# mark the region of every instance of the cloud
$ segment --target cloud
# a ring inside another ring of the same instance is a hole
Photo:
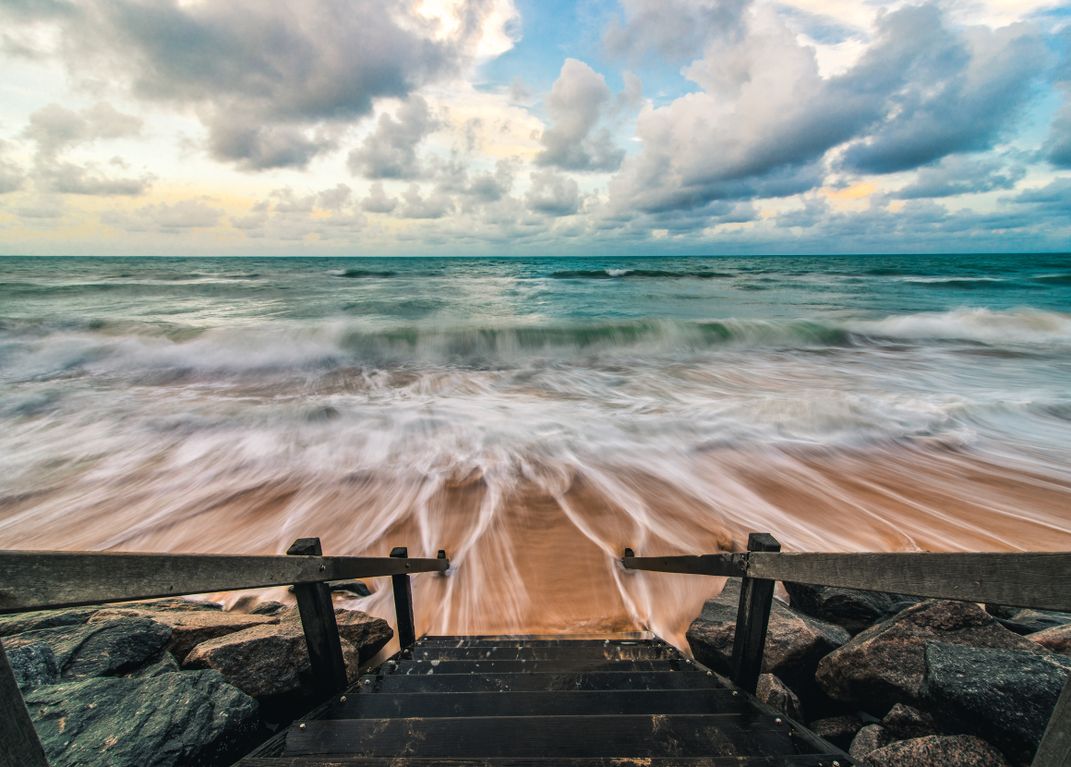
[[[900,199],[931,198],[985,192],[1000,189],[1010,189],[1025,176],[1025,169],[1018,165],[1009,166],[1001,158],[985,156],[978,157],[950,156],[933,165],[920,169],[914,181],[891,195]]]
[[[59,27],[63,41],[61,53],[75,77],[91,63],[97,72],[106,72],[139,98],[195,111],[208,130],[211,155],[247,170],[306,165],[314,156],[335,146],[333,126],[347,124],[370,113],[377,98],[404,98],[420,86],[456,75],[480,57],[512,45],[506,27],[516,21],[512,0],[465,0],[425,9],[417,4],[396,4],[387,8],[373,0],[309,0],[298,5],[278,0],[189,3],[172,0],[87,0],[80,3],[42,3],[34,13],[21,4],[0,10],[12,21],[50,21]]]
[[[368,195],[359,203],[363,211],[374,213],[390,213],[398,206],[398,200],[392,197],[388,197],[385,193],[382,182],[376,181],[370,185]]]
[[[878,40],[849,78],[857,91],[878,88],[883,104],[883,119],[867,136],[848,147],[843,158],[844,167],[862,173],[890,173],[915,168],[955,153],[989,149],[1010,129],[1032,91],[1031,85],[1050,62],[1043,39],[1031,24],[1015,24],[995,30],[978,26],[953,31],[936,5],[908,7],[880,19]]]
[[[414,94],[399,108],[394,116],[382,113],[373,132],[366,137],[359,148],[350,153],[348,163],[351,172],[372,179],[411,179],[423,177],[424,171],[417,159],[417,147],[426,136],[441,126],[441,122],[433,116],[425,99]]]
[[[26,176],[22,167],[11,161],[6,158],[10,145],[6,142],[0,140],[0,194],[3,194],[19,190],[23,186]]]
[[[452,210],[454,206],[453,199],[439,191],[434,191],[426,197],[422,196],[420,190],[416,184],[411,184],[402,196],[404,202],[399,215],[404,218],[415,219],[434,219],[441,218]]]
[[[648,54],[655,53],[668,62],[680,62],[690,59],[700,52],[710,39],[711,34],[732,33],[740,29],[742,15],[750,4],[750,0],[622,0],[623,18],[611,21],[604,36],[604,44],[611,53],[638,61]]]
[[[530,177],[531,184],[525,198],[528,206],[533,211],[557,217],[575,214],[579,207],[578,185],[575,180],[550,170],[533,172]]]
[[[537,158],[538,164],[576,171],[602,171],[615,170],[621,163],[625,152],[615,146],[609,128],[599,123],[607,116],[607,108],[612,105],[612,94],[603,76],[581,61],[567,57],[547,99],[547,108],[552,125],[544,131],[541,140],[544,148]]]
[[[168,234],[175,234],[195,229],[216,227],[224,212],[203,199],[188,199],[173,203],[163,203],[141,207],[130,213],[113,212],[102,215],[101,220],[105,224],[131,232],[158,232]]]
[[[1068,213],[1071,214],[1071,178],[1059,178],[1042,187],[1024,190],[1008,200],[1018,204],[1032,206],[1041,212],[1058,215],[1063,219],[1066,227]]]

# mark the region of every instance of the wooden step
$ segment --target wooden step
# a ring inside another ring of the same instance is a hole
[[[848,767],[852,764],[849,760],[827,754],[805,754],[799,755],[755,757],[679,757],[630,759],[617,757],[611,758],[454,758],[310,756],[255,757],[244,759],[239,763],[240,767],[834,767]]]
[[[750,716],[722,715],[673,715],[657,714],[617,716],[549,716],[312,720],[288,730],[283,755],[405,756],[431,758],[487,758],[516,757],[565,758],[622,757],[630,759],[687,755],[722,756],[753,756],[780,755],[810,751],[804,742],[793,737],[788,726]]]
[[[513,646],[491,645],[475,647],[415,646],[402,656],[414,659],[489,660],[533,660],[598,659],[611,661],[616,660],[653,660],[684,657],[673,647],[649,644],[637,645],[597,644],[580,646],[559,645],[555,646]]]
[[[593,671],[626,671],[645,672],[686,670],[695,668],[683,659],[649,660],[618,660],[570,658],[566,659],[517,660],[405,660],[380,667],[383,674],[416,674],[481,673],[486,674],[550,672],[559,673]]]
[[[605,690],[706,689],[722,687],[717,678],[698,671],[600,672],[571,673],[523,673],[490,675],[482,674],[430,674],[418,675],[388,674],[380,676],[365,676],[360,679],[359,686],[362,691],[421,692],[448,692],[570,690]]]
[[[756,709],[744,698],[726,689],[704,690],[592,691],[477,692],[374,694],[357,693],[346,696],[346,701],[333,703],[319,717],[327,719],[420,717],[427,718],[472,716],[476,717],[542,715],[707,714],[752,714]]]
[[[519,636],[488,636],[426,636],[417,640],[414,646],[425,647],[437,646],[446,647],[514,646],[535,647],[550,647],[563,646],[578,647],[587,646],[592,647],[613,644],[621,646],[670,646],[664,640],[647,638],[591,639],[575,639]]]

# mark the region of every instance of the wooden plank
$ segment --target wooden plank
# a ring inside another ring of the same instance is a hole
[[[696,668],[685,659],[635,660],[635,661],[574,658],[570,659],[551,659],[529,660],[522,659],[484,660],[405,660],[396,662],[393,667],[388,664],[383,667],[385,673],[410,675],[464,673],[495,674],[513,673],[623,671],[634,671],[643,672],[688,670]]]
[[[406,693],[395,694],[385,693],[347,695],[345,702],[334,702],[321,716],[325,719],[421,717],[428,718],[471,716],[576,715],[675,714],[755,714],[755,709],[746,695],[733,695],[729,689],[707,689],[702,690],[546,691],[514,692]]]
[[[409,574],[397,574],[392,576],[392,586],[395,608],[399,645],[403,650],[413,645],[416,639],[411,580]],[[390,553],[391,557],[404,559],[408,558],[407,547],[396,547]]]
[[[27,710],[2,644],[0,644],[0,767],[48,767],[48,762]]]
[[[385,557],[243,556],[115,552],[0,551],[0,614],[21,611],[275,586],[391,575],[403,572],[439,572],[449,568],[448,560],[433,558],[402,559]]]
[[[605,661],[652,660],[682,658],[681,653],[669,645],[622,645],[595,643],[590,645],[574,646],[567,645],[547,646],[507,646],[457,647],[415,645],[410,652],[413,659],[426,660],[596,660]]]
[[[392,675],[362,677],[359,683],[362,690],[404,692],[471,692],[482,691],[593,690],[706,689],[723,687],[716,676],[697,671],[693,672],[604,672],[509,674],[496,675],[474,674]]]
[[[762,667],[764,646],[767,634],[775,584],[773,580],[745,577],[742,581],[734,636],[731,677],[734,684],[751,693],[755,693]],[[780,545],[769,533],[751,533],[748,540],[748,552],[775,552],[780,550]]]
[[[626,549],[621,561],[625,569],[691,574],[722,576],[744,576],[746,567],[746,556],[736,553],[724,553],[688,556],[642,557],[636,557],[632,549]]]
[[[321,698],[346,689],[348,682],[330,588],[325,583],[299,583],[294,585],[294,592],[300,615],[309,656],[315,695]],[[303,538],[296,541],[287,551],[288,556],[322,556],[322,548],[319,538]]]
[[[1053,610],[1071,611],[1071,553],[776,553],[756,552],[748,555],[748,576],[759,578],[856,589],[886,591],[917,596]]]
[[[714,756],[787,755],[801,752],[786,724],[760,723],[749,717],[657,714],[628,716],[556,716],[325,720],[306,721],[303,728],[293,727],[287,733],[284,755],[408,756],[433,758],[536,757],[544,758],[607,757],[664,757],[684,754]]]
[[[613,758],[493,758],[489,759],[396,757],[327,757],[305,756],[254,757],[242,760],[236,767],[831,767],[831,756],[823,754],[802,754],[787,756],[765,757],[721,757]],[[838,756],[841,767],[849,767],[853,762]]]
[[[1031,767],[1066,767],[1071,764],[1071,677],[1065,684],[1047,725],[1046,729],[1032,763]]]
[[[557,639],[523,637],[504,635],[502,636],[425,636],[418,639],[415,646],[419,648],[471,648],[502,647],[532,648],[589,647],[599,647],[607,645],[621,647],[672,647],[662,640],[641,638],[631,639],[590,638],[578,639],[561,638]]]

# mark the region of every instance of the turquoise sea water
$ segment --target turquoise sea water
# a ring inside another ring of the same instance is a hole
[[[394,524],[416,524],[427,549],[439,548],[429,499],[461,478],[478,476],[487,494],[461,547],[479,547],[520,485],[534,482],[545,489],[583,479],[668,548],[688,549],[689,532],[659,529],[651,481],[686,492],[729,529],[765,525],[803,547],[962,545],[936,506],[911,523],[885,520],[895,532],[800,521],[790,503],[757,491],[738,464],[803,475],[800,455],[859,455],[879,467],[909,453],[931,470],[948,451],[1030,476],[1037,487],[1066,488],[1071,475],[1071,255],[845,257],[448,259],[190,258],[1,258],[0,274],[0,545],[148,547],[205,547],[285,548],[291,533],[329,528],[339,546],[365,549]],[[273,499],[272,527],[245,522],[214,538],[182,537],[207,507],[233,509],[232,495],[286,485],[288,494]],[[1071,520],[1044,504],[989,498],[945,469],[948,496],[1005,514],[1021,514],[1066,542]],[[388,509],[372,523],[339,522],[340,507]],[[616,545],[569,516],[581,534],[609,548]],[[981,540],[1007,544],[1010,527]]]

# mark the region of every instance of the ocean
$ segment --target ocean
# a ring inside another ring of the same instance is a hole
[[[566,631],[594,634],[652,629],[676,639],[720,581],[698,577],[624,573],[614,562],[626,545],[645,555],[741,549],[749,531],[771,531],[787,550],[1069,550],[1071,537],[1071,254],[668,258],[0,258],[0,547],[280,553],[297,537],[321,536],[326,553],[384,555],[397,544],[420,556],[446,548],[454,564],[450,575],[415,577],[420,632]],[[353,605],[390,616],[389,588],[377,592]]]

